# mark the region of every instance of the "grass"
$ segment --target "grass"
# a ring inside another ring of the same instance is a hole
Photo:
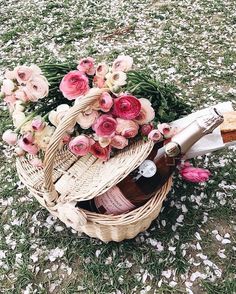
[[[195,185],[184,183],[176,174],[174,187],[164,204],[162,212],[146,232],[139,234],[136,238],[118,243],[112,242],[107,244],[72,231],[50,216],[24,189],[18,179],[14,165],[14,159],[2,141],[0,147],[1,176],[0,181],[0,292],[9,294],[32,293],[68,293],[103,294],[158,293],[231,294],[236,293],[236,251],[235,184],[235,149],[225,150],[196,159],[195,164],[211,169],[212,177],[208,184]],[[2,13],[0,17],[1,74],[7,68],[11,68],[20,63],[40,63],[59,60],[75,61],[82,57],[91,55],[99,61],[106,59],[111,62],[120,53],[133,55],[137,68],[149,67],[158,76],[172,81],[182,90],[181,95],[192,103],[196,109],[219,102],[230,100],[235,103],[235,86],[234,81],[235,59],[233,28],[235,17],[232,13],[234,7],[232,1],[208,0],[155,2],[157,1],[112,1],[94,2],[69,0],[47,1],[15,1],[0,1]],[[0,133],[11,126],[5,107],[1,105]],[[231,243],[224,244],[216,239],[216,229],[221,237],[228,233]],[[201,273],[201,277],[194,279],[195,272]],[[176,73],[170,73],[173,67]],[[222,257],[221,252],[227,257]]]

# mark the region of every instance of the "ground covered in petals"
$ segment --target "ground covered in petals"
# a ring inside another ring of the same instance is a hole
[[[195,185],[183,183],[176,175],[174,187],[164,204],[161,214],[149,230],[128,241],[106,244],[70,230],[59,221],[50,216],[27,192],[17,177],[13,159],[5,145],[1,141],[0,168],[1,179],[0,186],[0,293],[86,293],[113,294],[148,293],[188,293],[231,294],[236,293],[236,256],[235,177],[235,147],[196,159],[195,163],[212,170],[211,180],[207,184]],[[12,68],[19,63],[40,63],[58,61],[75,61],[87,56],[93,56],[99,61],[104,60],[111,61],[122,53],[133,56],[137,68],[149,67],[157,77],[173,81],[181,90],[181,95],[198,109],[208,105],[223,101],[236,101],[235,75],[236,63],[235,38],[236,14],[234,1],[228,0],[147,1],[141,0],[126,1],[118,0],[111,1],[61,0],[52,1],[18,0],[0,0],[0,74],[7,68]],[[1,132],[9,127],[10,122],[5,106],[1,104]]]

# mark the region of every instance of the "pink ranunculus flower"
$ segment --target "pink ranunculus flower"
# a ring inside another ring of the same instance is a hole
[[[126,147],[127,145],[128,147],[128,139],[120,135],[115,135],[111,140],[111,146],[117,149],[122,149]]]
[[[105,63],[102,63],[98,64],[98,65],[96,69],[96,76],[102,78],[104,78],[106,74],[107,74],[109,69],[107,65]]]
[[[161,141],[163,138],[163,137],[159,130],[157,129],[153,129],[148,135],[148,139],[149,139],[155,142]]]
[[[120,136],[124,136],[126,138],[132,138],[136,136],[138,134],[139,126],[135,121],[122,119],[118,118],[117,119],[117,123],[116,133],[122,135]]]
[[[46,125],[43,119],[41,118],[43,117],[38,116],[40,117],[35,117],[32,121],[32,129],[35,131],[41,131],[45,126]]]
[[[118,56],[116,60],[113,62],[112,71],[121,71],[126,72],[130,70],[131,70],[133,63],[133,58],[129,57],[131,56],[126,56],[120,55],[122,56]]]
[[[69,100],[73,100],[77,98],[82,95],[83,95],[87,93],[89,89],[89,82],[87,77],[84,73],[77,70],[73,71],[71,71],[64,76],[61,82],[59,87],[65,98]]]
[[[86,57],[88,58],[84,58],[79,61],[79,65],[77,67],[78,70],[87,74],[88,75],[93,75],[95,74],[94,59],[90,57]]]
[[[18,90],[17,89],[14,93],[16,98],[22,101],[23,102],[28,102],[29,100],[29,99],[23,89],[24,88],[19,87]]]
[[[139,99],[139,100],[141,104],[141,110],[139,114],[135,119],[136,122],[141,125],[147,124],[152,121],[155,117],[155,112],[153,108],[152,107],[151,102],[147,99],[143,98]]]
[[[40,68],[36,65],[31,65],[30,67],[25,65],[21,65],[23,66],[17,66],[13,71],[14,79],[16,79],[19,84],[26,84],[26,82],[30,81],[35,75],[37,76],[41,75],[42,72]]]
[[[113,105],[113,99],[109,93],[107,92],[103,92],[100,97],[99,102],[100,109],[104,112],[106,112],[110,111],[110,110]]]
[[[33,143],[34,140],[32,134],[30,133],[26,134],[18,141],[18,143],[19,147],[22,148],[22,149],[30,154],[35,155],[37,154],[39,150],[37,146],[34,144]]]
[[[148,136],[148,135],[153,129],[154,128],[152,124],[145,124],[141,126],[141,132],[143,136]]]
[[[211,174],[209,170],[200,168],[196,168],[192,166],[191,166],[189,162],[186,162],[180,170],[180,173],[183,179],[187,181],[195,183],[204,182],[208,181]]]
[[[2,83],[1,90],[1,92],[5,95],[12,95],[13,91],[14,91],[15,85],[13,81],[9,79],[4,79]]]
[[[37,158],[32,158],[34,159],[30,160],[30,164],[35,167],[40,168],[44,167],[43,166],[43,164],[42,160],[36,157]]]
[[[157,127],[158,129],[165,138],[168,138],[171,134],[171,127],[170,125],[166,123],[161,123],[163,124],[158,124]]]
[[[91,148],[90,153],[96,157],[104,161],[108,160],[110,157],[111,147],[110,145],[104,148],[100,146],[99,142],[95,142],[95,143],[91,145]]]
[[[105,85],[105,81],[104,77],[94,76],[93,80],[93,84],[97,87],[99,88],[103,88]]]
[[[76,122],[79,124],[82,129],[89,129],[94,123],[98,117],[99,115],[98,111],[94,110],[90,109],[92,108],[88,108],[84,110],[86,111],[81,112],[78,114]]]
[[[10,145],[15,145],[17,142],[17,134],[13,131],[9,129],[5,131],[2,136],[3,141],[4,141]]]
[[[91,139],[88,137],[84,135],[80,135],[72,139],[69,143],[69,148],[72,153],[79,156],[83,156],[89,153],[90,152],[91,144]]]
[[[33,76],[33,77],[30,81],[26,82],[26,86],[24,87],[23,88],[23,92],[24,91],[27,97],[30,101],[37,102],[38,100],[47,96],[49,92],[49,85],[47,80],[44,76],[40,75],[36,76]]]
[[[125,94],[121,96],[115,99],[114,98],[113,110],[113,114],[118,117],[124,119],[130,120],[134,119],[140,114],[141,108],[141,104],[139,100],[135,97],[131,95],[127,95]]]
[[[113,137],[115,134],[116,129],[117,125],[117,121],[111,115],[107,115],[105,114],[98,117],[98,118],[92,126],[92,128],[95,132],[97,136],[104,137]]]

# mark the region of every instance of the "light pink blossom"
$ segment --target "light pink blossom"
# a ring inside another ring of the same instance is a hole
[[[116,132],[122,136],[126,138],[130,138],[134,137],[138,134],[139,126],[135,121],[123,119],[117,118],[117,125]]]
[[[45,123],[43,119],[41,117],[37,117],[33,119],[32,122],[32,129],[35,131],[40,131],[45,127]]]
[[[169,137],[167,136],[170,135],[171,131],[171,127],[170,125],[166,123],[161,123],[163,124],[158,124],[157,126],[158,130],[165,136],[165,138]]]
[[[121,71],[126,72],[130,70],[131,70],[133,63],[133,58],[129,57],[131,56],[126,56],[120,55],[122,56],[118,56],[116,60],[113,62],[112,71]]]
[[[153,141],[156,142],[160,141],[164,138],[163,137],[159,130],[158,129],[154,129],[148,134],[148,138]]]
[[[15,85],[13,81],[9,79],[4,79],[2,83],[1,92],[5,94],[6,95],[12,95],[13,91],[14,91]]]
[[[29,81],[27,82],[25,87],[22,88],[25,93],[27,97],[30,101],[37,102],[38,100],[47,96],[49,92],[49,85],[47,79],[43,76],[39,75],[37,76],[33,76],[33,78]]]
[[[93,110],[90,108],[88,108],[88,109],[84,111],[79,113],[77,117],[77,122],[83,130],[84,129],[89,129],[94,123],[98,117],[99,116],[98,111]]]
[[[15,145],[17,141],[17,134],[13,131],[9,129],[5,131],[2,136],[3,141],[4,141],[10,145]]]
[[[86,57],[88,58],[84,58],[79,61],[79,65],[77,67],[78,70],[87,74],[88,75],[94,75],[95,71],[94,63],[94,59],[90,57]]]
[[[106,74],[107,74],[109,69],[107,65],[105,63],[102,63],[98,64],[98,65],[96,69],[96,76],[102,78],[104,78]]]
[[[113,99],[109,93],[105,92],[103,92],[100,97],[99,102],[100,109],[104,112],[108,112],[111,108],[113,104]]]
[[[120,135],[115,135],[111,140],[111,146],[117,149],[122,149],[126,147],[127,145],[128,147],[128,139]]]

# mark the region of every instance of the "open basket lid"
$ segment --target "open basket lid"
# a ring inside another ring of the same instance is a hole
[[[143,141],[138,141],[123,150],[107,161],[103,162],[91,155],[84,156],[77,160],[64,174],[55,184],[55,189],[60,195],[59,197],[61,202],[66,202],[75,200],[78,201],[83,201],[91,199],[105,192],[110,188],[115,185],[123,179],[144,161],[151,151],[154,145],[152,141],[145,142]]]

